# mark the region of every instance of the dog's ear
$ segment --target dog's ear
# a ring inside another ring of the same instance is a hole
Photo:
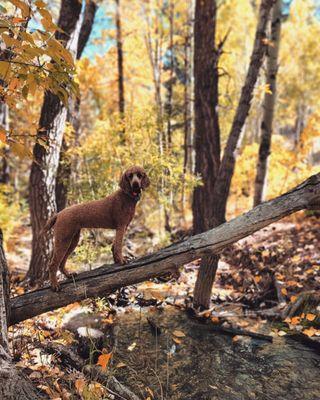
[[[130,193],[130,189],[131,190],[129,181],[126,175],[126,172],[124,172],[121,177],[120,180],[119,185],[122,190],[126,193]]]
[[[150,180],[147,175],[148,174],[144,173],[142,178],[141,183],[142,189],[145,189],[150,186]]]

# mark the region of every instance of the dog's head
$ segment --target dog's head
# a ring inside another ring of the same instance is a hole
[[[119,186],[123,191],[131,196],[131,197],[139,199],[141,194],[141,190],[145,189],[150,185],[150,181],[144,169],[137,166],[133,166],[126,170],[121,177]]]

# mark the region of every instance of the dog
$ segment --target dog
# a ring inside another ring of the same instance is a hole
[[[77,246],[80,236],[80,232],[82,228],[100,228],[115,229],[116,231],[114,242],[112,248],[113,257],[116,264],[124,264],[125,260],[122,254],[122,246],[123,238],[128,226],[134,217],[136,205],[141,196],[141,191],[146,189],[150,185],[150,181],[144,169],[137,166],[133,166],[125,171],[121,177],[118,190],[104,199],[87,202],[69,207],[52,216],[48,221],[45,227],[46,232],[54,227],[54,242],[53,255],[49,267],[49,275],[52,289],[59,292],[60,288],[57,278],[57,271],[60,270],[67,278],[71,278],[75,274],[71,274],[65,269],[67,259]]]

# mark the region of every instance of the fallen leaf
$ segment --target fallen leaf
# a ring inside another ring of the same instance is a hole
[[[316,316],[316,315],[311,313],[307,313],[306,315],[306,319],[309,321],[311,321],[311,322],[315,320]]]
[[[173,335],[180,338],[183,337],[187,336],[183,333],[183,332],[179,330],[175,330],[174,332],[173,330]]]
[[[291,323],[293,325],[298,325],[300,322],[301,318],[298,316],[291,318],[290,324]]]
[[[119,362],[116,366],[116,368],[121,368],[126,367],[126,364],[122,362]]]
[[[283,288],[282,287],[281,292],[283,295],[287,295],[287,289],[286,288]]]
[[[98,359],[97,365],[100,365],[102,369],[102,370],[106,370],[107,366],[108,366],[110,359],[112,355],[112,351],[111,353],[105,354],[101,354]]]
[[[136,342],[133,342],[128,348],[129,351],[133,351],[137,344]]]
[[[258,275],[256,276],[254,276],[254,280],[257,284],[258,283],[261,281],[262,277]]]
[[[317,331],[317,330],[312,327],[311,328],[303,330],[303,334],[308,335],[306,336],[311,337],[315,335]]]
[[[286,332],[282,330],[278,331],[277,334],[279,336],[283,336],[287,335],[287,332]]]
[[[75,382],[75,388],[78,394],[81,396],[86,386],[86,381],[83,379],[77,379]]]

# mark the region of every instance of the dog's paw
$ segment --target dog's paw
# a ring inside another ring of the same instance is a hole
[[[65,277],[68,279],[74,279],[78,274],[74,272],[72,273],[64,272]]]
[[[136,258],[136,257],[129,255],[131,256],[126,256],[124,257],[125,261],[126,265],[127,264],[134,261]]]
[[[51,287],[52,291],[57,292],[59,292],[61,289],[61,287],[59,283],[53,283],[55,284],[51,284]]]

